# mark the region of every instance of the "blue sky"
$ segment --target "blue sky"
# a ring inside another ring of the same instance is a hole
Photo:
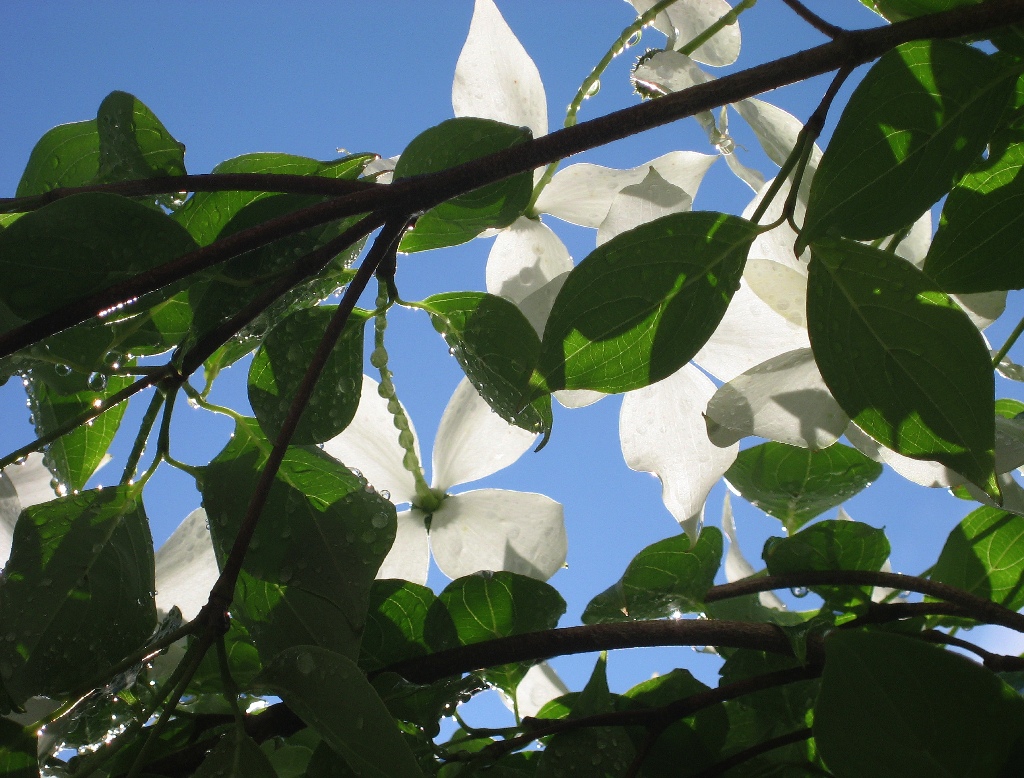
[[[383,3],[239,2],[118,3],[110,2],[13,4],[5,10],[6,42],[0,53],[4,110],[0,116],[0,192],[12,194],[35,141],[53,125],[93,117],[102,98],[115,88],[132,93],[146,103],[186,147],[189,172],[205,172],[224,159],[253,151],[279,151],[325,159],[336,158],[338,148],[395,155],[419,132],[452,116],[450,81],[472,14],[472,2],[392,2]],[[617,436],[619,398],[609,398],[592,407],[571,412],[557,409],[553,441],[539,454],[530,454],[483,484],[546,494],[565,504],[570,566],[550,581],[570,602],[565,624],[575,623],[589,598],[614,582],[639,549],[678,530],[661,502],[658,481],[624,466]],[[538,65],[547,91],[550,125],[556,128],[580,82],[635,14],[622,0],[497,0],[503,15]],[[892,541],[894,570],[916,573],[934,560],[949,530],[971,508],[941,491],[915,487],[890,472],[846,506],[852,518],[886,528]],[[396,384],[427,453],[441,412],[462,374],[423,314],[401,310],[387,331]],[[407,300],[459,289],[482,289],[489,239],[461,247],[406,257],[400,261],[399,287]],[[744,35],[741,67],[823,42],[823,38],[771,0],[765,0],[740,18]],[[678,148],[711,153],[706,137],[691,119],[585,155],[587,160],[628,168]],[[683,665],[711,681],[718,661],[683,648],[613,654],[609,667],[613,685],[620,690],[659,671]],[[190,478],[162,467],[145,498],[158,545],[200,500]],[[172,452],[186,462],[204,463],[222,447],[230,431],[228,423],[180,403],[172,435]],[[599,94],[583,106],[582,120],[637,102],[626,78],[635,53],[664,44],[664,37],[649,29],[638,46],[612,63]],[[740,212],[752,194],[718,161],[705,179],[694,208]],[[6,451],[32,438],[21,388],[14,380],[0,390],[3,415],[0,443]],[[765,536],[782,530],[778,522],[733,499],[746,556],[756,562]],[[803,119],[811,112],[827,82],[820,78],[764,97]],[[836,24],[873,26],[877,19],[856,0],[810,3]],[[213,400],[245,409],[245,366],[238,366],[223,376]],[[593,248],[593,232],[550,220],[578,262]],[[736,127],[743,161],[770,176],[774,172],[751,135]],[[593,662],[569,659],[555,664],[572,687],[583,684]],[[115,462],[96,477],[98,484],[116,480],[131,440],[121,437],[114,446]],[[718,486],[708,502],[708,522],[717,523],[725,487]],[[122,428],[132,430],[149,398],[134,402]],[[993,344],[1001,344],[1014,321],[989,330]],[[1006,379],[997,379],[998,396],[1018,395]],[[430,582],[439,590],[445,580],[436,572]]]

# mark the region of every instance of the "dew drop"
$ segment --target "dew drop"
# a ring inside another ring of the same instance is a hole
[[[57,364],[54,369],[58,376],[67,376],[72,372],[72,368],[68,365],[64,364]]]
[[[798,598],[802,598],[807,596],[809,592],[808,587],[793,587],[790,591],[793,596]]]
[[[586,100],[595,96],[599,93],[601,88],[601,84],[600,80],[595,80],[588,88],[584,96]]]

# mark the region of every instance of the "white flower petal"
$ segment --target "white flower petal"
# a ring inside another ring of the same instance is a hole
[[[570,409],[575,409],[589,406],[609,395],[599,391],[582,389],[580,390],[560,390],[553,392],[554,398],[564,407]]]
[[[752,435],[804,448],[821,449],[833,444],[846,430],[849,420],[830,393],[822,378],[809,347],[779,355],[743,373],[718,389],[708,404],[706,414],[708,419],[733,434],[714,433],[713,441],[729,444],[743,437]]]
[[[734,149],[728,153],[723,153],[726,163],[735,175],[755,192],[759,191],[764,185],[765,181],[764,177],[760,172],[741,163]]]
[[[741,281],[740,287],[734,295],[725,315],[715,332],[694,359],[699,366],[720,380],[729,381],[748,369],[782,353],[809,346],[807,331],[791,323],[774,311],[753,292],[745,281]]]
[[[379,158],[370,162],[363,168],[362,177],[367,178],[377,183],[388,184],[392,182],[394,169],[399,157],[395,156],[390,158]]]
[[[484,489],[449,496],[433,515],[430,533],[430,542],[436,563],[443,573],[453,579],[482,570],[504,570],[544,580],[548,579],[564,565],[567,551],[567,541],[561,504],[543,495],[495,489]]]
[[[547,107],[543,84],[536,66],[491,0],[476,0],[469,33],[456,65],[452,94],[452,103],[456,117],[472,116],[491,119],[513,125],[530,127],[535,138],[547,133]]]
[[[516,706],[520,717],[534,717],[546,703],[568,693],[569,689],[547,662],[542,662],[530,668],[516,689]],[[503,693],[502,699],[511,710],[510,702]]]
[[[752,291],[765,303],[785,319],[796,326],[806,329],[806,299],[807,275],[772,260],[750,258],[745,265],[743,276]]]
[[[733,106],[750,126],[767,156],[777,165],[783,165],[795,147],[798,135],[804,123],[784,110],[764,101],[752,98],[736,102]],[[806,193],[822,154],[815,143],[802,178],[801,193]]]
[[[755,238],[748,254],[748,258],[770,260],[783,265],[806,276],[810,255],[807,249],[799,258],[793,253],[797,235],[787,221],[768,231],[760,234]],[[760,220],[760,224],[773,224],[781,216],[786,200],[791,189],[791,184],[787,182],[769,205]],[[747,205],[742,214],[743,218],[749,219],[760,204],[775,180],[767,181],[751,202]],[[795,204],[794,217],[798,223],[803,221],[805,210],[805,203],[799,196]]]
[[[607,217],[615,196],[625,187],[641,183],[652,168],[666,181],[694,198],[705,173],[719,156],[686,151],[674,151],[631,169],[613,169],[587,163],[571,165],[558,172],[538,198],[536,209],[572,223],[597,229]]]
[[[653,26],[669,38],[668,49],[682,48],[722,17],[731,11],[730,5],[724,0],[680,0],[661,13],[655,18]],[[737,60],[740,51],[741,41],[739,24],[728,24],[693,52],[693,59],[714,66],[730,65]],[[628,0],[640,15],[650,9],[656,0]]]
[[[1000,317],[1005,309],[1008,292],[1004,291],[998,291],[960,294],[951,296],[960,306],[979,330],[984,330]]]
[[[452,486],[471,482],[490,475],[512,464],[530,448],[537,435],[510,424],[494,413],[469,380],[464,378],[456,388],[443,414],[435,440],[432,470],[433,487],[446,492]]]
[[[397,512],[397,534],[393,545],[376,575],[377,579],[393,578],[406,580],[426,586],[429,568],[429,548],[423,513],[416,509]]]
[[[626,464],[633,470],[653,473],[661,480],[663,503],[693,540],[699,531],[704,504],[711,489],[737,457],[738,445],[719,448],[708,439],[703,412],[715,390],[711,381],[691,365],[686,365],[668,378],[646,387],[627,393],[623,398],[619,422],[620,443]]]
[[[753,567],[744,556],[739,546],[731,504],[730,494],[726,491],[722,512],[722,528],[729,542],[724,565],[724,573],[728,582],[732,582],[752,576],[756,572]],[[768,591],[759,593],[759,599],[762,606],[779,610],[786,610],[786,606],[774,592]]]
[[[43,463],[43,455],[39,453],[30,453],[22,464],[17,464],[7,467],[3,471],[11,480],[17,492],[22,509],[38,504],[56,499],[57,495],[51,485],[54,477]]]
[[[12,547],[14,528],[22,509],[14,486],[10,478],[4,473],[0,473],[0,568],[4,567],[9,559]]]
[[[896,254],[908,260],[918,268],[922,268],[932,240],[932,221],[930,211],[926,211],[912,226],[909,232],[898,245],[896,249]]]
[[[553,278],[543,286],[519,302],[518,306],[523,314],[527,319],[541,338],[556,297],[567,279],[569,272],[565,272]]]
[[[186,620],[194,619],[208,600],[211,589],[219,577],[219,570],[207,521],[207,515],[204,509],[198,508],[188,515],[156,553],[155,558],[157,609],[166,614],[173,606],[177,606]]]
[[[499,233],[488,256],[486,268],[486,289],[490,294],[499,295],[517,304],[542,288],[553,279],[572,270],[573,263],[568,251],[560,239],[546,226],[538,220],[520,217],[508,228]]]
[[[402,466],[404,451],[398,441],[399,431],[394,427],[392,414],[387,410],[387,403],[377,392],[378,383],[364,374],[359,406],[353,420],[342,433],[324,444],[324,451],[350,468],[358,470],[379,491],[388,490],[392,502],[399,504],[411,501],[415,495],[415,481],[411,473]],[[410,429],[413,433],[415,450],[419,458],[419,447],[410,418]]]
[[[921,485],[933,488],[947,488],[964,484],[966,479],[958,473],[935,461],[913,459],[899,454],[887,448],[870,437],[855,424],[851,423],[845,433],[849,442],[866,456],[890,466],[899,474],[908,480]]]
[[[633,229],[638,226],[666,215],[690,210],[692,205],[692,197],[680,188],[665,181],[652,166],[642,182],[623,188],[614,198],[605,219],[599,227],[597,235],[597,245],[599,246],[618,235]]]

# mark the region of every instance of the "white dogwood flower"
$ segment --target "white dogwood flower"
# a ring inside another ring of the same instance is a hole
[[[399,512],[396,541],[378,573],[378,578],[400,578],[425,584],[431,551],[440,570],[453,579],[481,570],[504,570],[546,580],[564,565],[567,547],[562,505],[544,495],[498,489],[482,489],[450,494],[454,487],[484,478],[514,463],[533,443],[537,435],[508,424],[493,413],[468,380],[460,382],[443,414],[435,440],[432,461],[432,480],[428,494],[418,491],[415,476],[402,465],[407,452],[401,447],[386,401],[378,395],[376,381],[364,375],[359,409],[351,423],[340,435],[324,444],[324,450],[350,467],[359,469],[367,480],[398,505],[409,503],[411,508]],[[419,447],[411,426],[412,444],[419,459]]]

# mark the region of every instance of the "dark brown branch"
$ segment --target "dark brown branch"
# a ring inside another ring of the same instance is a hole
[[[925,38],[950,38],[977,35],[998,27],[1024,22],[1024,0],[991,0],[983,4],[967,6],[882,27],[846,33],[834,41],[561,130],[508,149],[438,173],[411,178],[387,186],[348,195],[307,208],[244,231],[88,297],[51,314],[0,335],[0,358],[50,335],[93,317],[97,312],[138,297],[233,256],[269,243],[281,236],[347,216],[379,210],[413,215],[465,192],[692,115],[843,67],[854,67],[867,63],[902,43]]]
[[[552,657],[614,649],[659,646],[712,645],[733,648],[749,648],[792,656],[792,648],[783,631],[775,625],[721,620],[681,619],[642,621],[578,626],[517,635],[464,646],[404,661],[390,666],[378,672],[396,672],[414,683],[429,683],[442,678],[482,668],[520,661],[536,661]]]
[[[830,23],[809,9],[799,0],[783,0],[783,2],[801,18],[815,29],[832,39],[836,39],[844,35],[848,32],[842,28]]]
[[[937,630],[927,630],[916,636],[924,640],[938,644],[953,646],[971,652],[980,658],[985,667],[993,672],[1007,672],[1024,670],[1024,657],[1003,655],[990,652],[973,643]]]
[[[692,778],[716,778],[726,773],[731,769],[773,750],[807,740],[813,737],[813,731],[809,728],[804,728],[762,742],[741,751],[697,774]]]
[[[371,189],[382,185],[367,181],[329,178],[315,175],[240,173],[229,173],[155,177],[121,182],[70,187],[59,187],[37,195],[14,198],[0,198],[0,212],[14,212],[34,210],[60,199],[87,192],[106,192],[131,197],[183,192],[245,191],[317,195],[335,197]]]
[[[705,594],[704,601],[709,603],[740,596],[778,589],[824,585],[880,586],[897,590],[917,592],[961,606],[975,620],[1007,627],[1019,632],[1024,632],[1024,615],[991,601],[982,599],[955,587],[928,579],[896,573],[865,571],[838,570],[834,571],[811,571],[742,579],[738,581],[713,587]]]

